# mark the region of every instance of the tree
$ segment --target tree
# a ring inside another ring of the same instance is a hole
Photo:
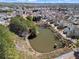
[[[4,27],[5,26],[0,25],[0,59],[22,59],[19,57],[21,57],[17,50],[16,49],[14,41],[16,36],[17,35],[15,35],[8,30],[8,28]]]
[[[30,21],[34,20],[33,19],[33,17],[31,16],[27,16],[26,19]]]
[[[9,26],[10,30],[16,34],[20,36],[22,36],[22,35],[25,31],[26,33],[28,29],[27,24],[25,18],[24,20],[21,16],[17,16],[13,18],[12,18],[11,22]]]
[[[10,31],[11,31],[20,36],[21,37],[25,37],[26,34],[31,33],[31,35],[34,35],[35,36],[37,32],[37,28],[36,24],[32,21],[32,17],[30,16],[27,17],[27,19],[26,21],[23,17],[19,16],[15,16],[17,17],[12,18],[11,22],[9,26]],[[33,31],[29,32],[29,30],[30,29]],[[27,32],[28,33],[26,33],[26,32]]]
[[[33,29],[28,29],[30,30],[30,34],[28,38],[28,39],[32,39],[36,37],[37,36],[36,33],[37,35],[36,30],[35,28],[31,28]]]

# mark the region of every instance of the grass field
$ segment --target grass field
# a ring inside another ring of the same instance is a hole
[[[30,44],[32,45],[33,49],[34,49],[39,52],[49,52],[54,50],[54,48],[53,48],[56,43],[58,47],[61,47],[62,45],[62,43],[57,39],[56,38],[54,34],[55,33],[53,33],[48,29],[39,29],[39,33],[37,37],[34,39],[30,40]]]

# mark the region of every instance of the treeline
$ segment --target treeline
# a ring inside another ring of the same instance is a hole
[[[13,18],[12,19],[9,26],[10,31],[11,31],[20,36],[20,37],[24,37],[29,34],[30,34],[29,38],[31,38],[36,37],[37,31],[37,26],[33,21],[33,17],[31,16],[26,17],[26,19],[24,19],[24,18],[20,16],[17,16]]]

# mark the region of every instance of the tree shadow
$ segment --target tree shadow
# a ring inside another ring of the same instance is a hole
[[[33,33],[29,35],[28,38],[30,40],[34,39],[34,37],[35,39],[37,35]]]

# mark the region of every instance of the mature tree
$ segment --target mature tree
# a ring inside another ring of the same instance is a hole
[[[27,16],[26,19],[30,21],[34,20],[33,19],[33,17],[31,16]]]
[[[28,27],[27,26],[25,18],[24,20],[21,16],[17,16],[13,18],[12,18],[11,22],[9,26],[10,30],[16,34],[20,36],[22,36],[23,33],[27,32]]]
[[[29,33],[32,35],[36,36],[37,28],[36,24],[32,21],[32,17],[30,16],[27,17],[26,20],[22,17],[21,16],[17,16],[13,18],[12,18],[11,22],[9,26],[10,30],[16,34],[22,37],[26,37],[24,36],[27,35]],[[30,31],[31,29],[31,33]]]

